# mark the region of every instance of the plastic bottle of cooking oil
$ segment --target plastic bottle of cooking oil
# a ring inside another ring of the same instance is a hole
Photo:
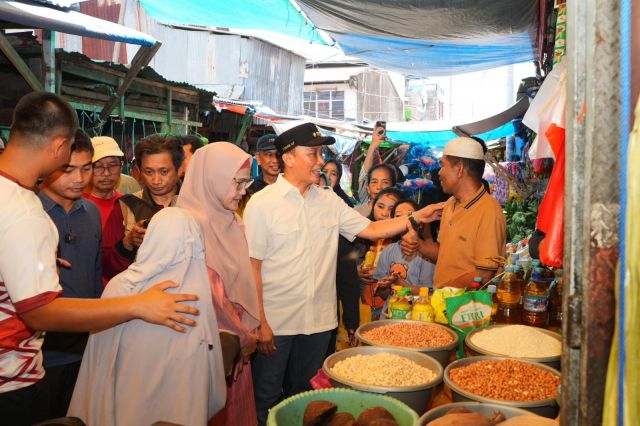
[[[563,273],[562,269],[555,270],[555,286],[550,290],[549,311],[549,329],[556,330],[561,329],[563,317],[562,306],[563,282]]]
[[[429,298],[429,288],[424,287],[419,289],[419,296],[418,300],[414,304],[411,313],[411,319],[413,320],[427,322],[435,322],[435,313],[434,309],[431,304]]]
[[[374,251],[374,247],[372,245],[370,249],[370,250],[367,251],[364,258],[363,267],[369,268],[373,267],[375,260],[376,255]]]
[[[393,285],[392,288],[392,292],[388,300],[387,306],[387,310],[385,313],[387,317],[387,318],[391,318],[391,308],[393,305],[398,299],[398,293],[404,288],[400,285]]]
[[[494,322],[495,322],[499,304],[499,300],[497,298],[497,285],[494,283],[497,281],[492,280],[490,284],[487,287],[487,292],[491,295],[492,299],[492,304],[493,302],[492,309],[491,317]]]
[[[526,287],[523,298],[523,303],[522,320],[525,325],[540,327],[544,327],[548,319],[548,287],[545,282],[544,273],[544,269],[540,267],[536,267],[533,273],[530,281]]]
[[[533,259],[530,268],[526,271],[524,279],[526,284],[530,281],[532,274],[535,269],[535,268],[539,268],[542,267],[541,261],[537,259]]]
[[[404,288],[400,285],[393,285],[392,288],[392,294],[390,297],[388,305],[390,306],[397,301],[398,297],[398,293]]]
[[[409,319],[411,312],[411,306],[407,298],[407,293],[406,289],[401,289],[397,295],[396,301],[390,306],[391,316],[392,319]]]
[[[521,323],[521,316],[520,301],[522,292],[523,282],[515,272],[513,266],[506,266],[505,273],[497,288],[497,298],[499,302],[495,319],[496,323],[517,324]]]
[[[523,296],[525,288],[528,281],[525,280],[525,271],[523,267],[519,264],[518,264],[514,266],[514,273],[517,277],[520,284],[520,295],[519,306],[522,310]]]

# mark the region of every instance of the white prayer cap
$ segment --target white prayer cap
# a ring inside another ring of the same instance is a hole
[[[458,137],[448,142],[443,151],[443,155],[480,160],[484,160],[484,153],[481,144],[477,141],[468,137]]]

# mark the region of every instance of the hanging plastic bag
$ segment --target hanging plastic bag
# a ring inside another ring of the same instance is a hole
[[[564,226],[565,175],[565,130],[552,123],[547,131],[546,135],[554,151],[556,160],[545,195],[539,207],[536,228],[545,233],[545,237],[540,244],[539,251],[541,262],[545,265],[555,267],[562,267],[563,261]]]
[[[490,324],[493,303],[491,294],[485,291],[480,290],[463,294],[459,296],[450,297],[445,300],[447,311],[448,324],[458,334],[459,342],[457,353],[457,358],[464,358],[464,340],[467,334],[476,329],[484,327]]]
[[[530,148],[528,154],[531,160],[554,157],[555,155],[545,132],[553,122],[563,127],[566,121],[565,117],[566,95],[566,66],[564,61],[553,68],[553,69],[546,78],[530,105],[522,120],[523,124],[538,134]]]
[[[434,309],[435,317],[435,322],[443,324],[448,324],[448,321],[446,313],[446,309],[445,299],[450,297],[457,296],[463,294],[466,290],[463,288],[447,287],[435,290],[431,298],[431,304]]]

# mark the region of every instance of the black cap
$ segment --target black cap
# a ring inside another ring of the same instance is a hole
[[[259,138],[256,144],[256,152],[262,152],[277,149],[274,142],[277,136],[276,134],[265,134]]]
[[[279,152],[282,153],[288,152],[297,146],[311,146],[330,145],[335,143],[335,139],[332,137],[328,137],[322,136],[315,124],[311,123],[304,123],[288,130],[279,135],[275,140],[275,145]]]

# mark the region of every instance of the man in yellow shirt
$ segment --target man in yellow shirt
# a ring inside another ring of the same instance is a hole
[[[439,176],[444,192],[451,195],[444,208],[437,242],[420,240],[417,247],[422,256],[435,263],[434,288],[451,287],[466,288],[476,277],[481,277],[484,283],[495,275],[505,255],[506,243],[506,223],[501,206],[486,190],[481,181],[485,166],[484,155],[487,149],[481,140],[467,137],[460,137],[450,141],[444,149]],[[403,248],[410,251],[416,246],[403,241]]]

